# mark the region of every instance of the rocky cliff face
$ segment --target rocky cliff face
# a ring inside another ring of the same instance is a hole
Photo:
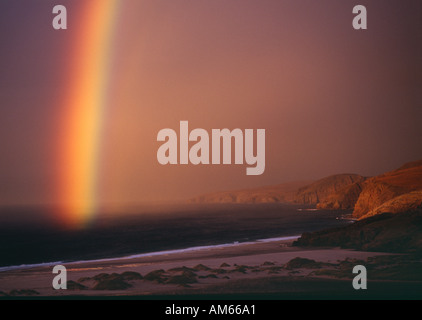
[[[362,185],[362,190],[355,204],[353,215],[357,218],[361,218],[370,213],[374,216],[374,212],[382,213],[379,211],[387,212],[386,209],[392,205],[377,209],[377,208],[399,196],[415,191],[422,190],[422,161],[417,161],[406,165],[396,170],[366,180]],[[416,194],[402,198],[396,205],[400,202],[403,206],[403,201],[412,201],[421,194]]]
[[[406,211],[399,214],[387,213],[378,214],[374,216],[356,222],[350,225],[343,227],[310,233],[306,233],[294,244],[298,246],[331,246],[356,249],[357,250],[372,251],[405,253],[422,253],[422,210],[418,209],[416,210]]]
[[[360,220],[348,226],[311,233],[304,234],[295,244],[299,246],[338,246],[360,250],[415,253],[422,254],[422,160],[405,164],[398,169],[357,183],[328,198],[325,202],[320,204],[326,206],[342,206],[345,199],[350,199],[354,197],[340,197],[349,193],[354,194],[353,189],[359,194],[354,207],[354,216]]]
[[[365,178],[356,174],[340,174],[324,178],[315,182],[306,181],[286,183],[280,185],[246,190],[221,192],[204,195],[192,199],[191,202],[198,203],[269,203],[273,202],[316,205],[322,202],[327,204],[320,208],[341,209],[349,209],[353,207],[361,190],[358,184],[363,182]],[[342,195],[337,198],[335,196],[338,192]]]
[[[328,197],[316,205],[318,209],[327,209],[336,210],[340,209],[343,210],[350,209],[354,209],[356,203],[362,191],[362,185],[365,180],[366,179],[362,179],[361,181],[354,183],[343,188],[337,192],[328,196]]]
[[[422,190],[418,190],[398,196],[394,198],[383,203],[383,204],[372,210],[359,219],[364,219],[373,216],[388,212],[394,214],[410,211],[422,211]]]
[[[323,208],[339,209],[340,208],[349,208],[351,202],[354,202],[348,198],[354,196],[355,199],[360,190],[357,184],[363,182],[365,178],[356,174],[340,174],[327,177],[317,181],[307,186],[300,188],[297,192],[295,196],[294,202],[301,204],[318,204],[318,207]],[[336,197],[337,193],[342,196]]]
[[[422,160],[408,163],[398,169],[369,179],[356,174],[342,174],[330,176],[314,182],[304,181],[246,190],[215,193],[201,196],[191,200],[191,202],[202,203],[267,203],[276,202],[315,205],[320,209],[353,209],[353,215],[357,218],[362,218],[386,212],[402,212],[411,210],[421,201],[422,193]]]

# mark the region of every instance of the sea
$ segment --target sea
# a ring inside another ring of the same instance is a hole
[[[278,204],[189,204],[165,206],[132,208],[119,211],[99,213],[90,225],[82,229],[74,230],[62,229],[56,225],[49,223],[45,213],[41,208],[10,208],[0,210],[0,271],[52,264],[106,259],[117,259],[130,256],[155,255],[218,246],[222,246],[260,241],[271,241],[277,239],[292,239],[298,237],[304,233],[342,226],[354,222],[350,218],[351,212],[342,210],[317,210],[311,206]],[[4,219],[8,216],[13,218]]]

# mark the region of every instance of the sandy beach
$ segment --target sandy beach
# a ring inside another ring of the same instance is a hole
[[[55,290],[52,286],[53,279],[56,275],[52,273],[53,266],[47,266],[0,272],[0,293],[4,298],[11,297],[122,297],[135,296],[140,298],[199,296],[264,296],[272,295],[298,298],[307,297],[315,298],[339,294],[352,295],[357,291],[352,288],[352,267],[359,262],[363,263],[374,258],[389,255],[385,253],[364,252],[334,248],[300,248],[292,246],[293,239],[239,244],[214,248],[205,248],[183,252],[169,253],[131,258],[81,262],[64,264],[67,270],[68,290]]]

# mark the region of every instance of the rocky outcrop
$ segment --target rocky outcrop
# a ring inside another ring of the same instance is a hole
[[[335,193],[330,195],[316,205],[318,209],[326,209],[337,210],[342,209],[340,210],[354,209],[356,203],[362,191],[362,185],[363,181],[357,182],[347,186]]]
[[[411,193],[422,189],[422,160],[406,163],[396,170],[371,178],[366,178],[357,174],[343,174],[333,175],[311,183],[305,181],[288,183],[275,186],[237,191],[222,192],[205,195],[192,199],[191,202],[198,203],[270,203],[275,202],[314,205],[319,209],[351,209],[355,218],[362,218],[385,212],[402,212],[414,209],[420,198],[420,193]],[[404,197],[396,198],[403,195]]]
[[[346,202],[349,203],[353,203],[346,197],[359,194],[359,188],[351,186],[363,182],[365,178],[356,174],[339,174],[327,177],[317,181],[305,187],[299,188],[295,196],[294,203],[303,204],[325,204],[324,207],[335,207],[342,208]],[[343,196],[334,198],[332,197],[338,193]]]
[[[191,200],[190,202],[197,203],[287,203],[317,205],[322,202],[326,208],[337,209],[351,209],[357,199],[360,189],[356,187],[351,188],[352,184],[364,182],[365,178],[356,174],[340,174],[324,178],[315,182],[305,181],[288,183],[272,186],[246,190],[236,191],[221,192],[210,194],[200,196]],[[342,192],[338,198],[333,199],[329,198],[338,192]]]
[[[290,270],[299,268],[312,269],[322,268],[323,264],[311,259],[296,257],[285,264],[284,267],[285,269]]]
[[[182,274],[174,275],[170,276],[166,283],[171,284],[176,284],[182,286],[186,286],[186,287],[190,284],[197,283],[198,281],[194,272],[190,271],[183,271]]]
[[[363,181],[344,189],[341,193],[359,193],[354,208],[353,216],[360,220],[346,227],[305,234],[294,244],[300,246],[337,246],[369,251],[404,252],[422,254],[422,161],[416,161],[404,165],[398,169]],[[337,194],[328,198],[323,204],[327,206],[340,206],[342,199],[338,192]],[[358,189],[353,191],[354,187]]]
[[[77,282],[70,280],[71,281],[67,281],[67,290],[86,290],[87,288],[87,287]]]
[[[377,208],[381,206],[385,203],[399,196],[415,191],[422,190],[422,161],[407,164],[396,170],[366,180],[362,185],[362,190],[355,204],[353,215],[357,218],[361,218],[370,213],[372,215],[376,212],[380,213],[385,212],[389,212],[386,208],[377,210]],[[418,195],[414,195],[406,198],[402,198],[401,203],[405,200],[410,201]]]
[[[388,252],[403,253],[422,253],[422,210],[418,209],[413,211],[402,212],[398,214],[388,213],[379,214],[356,222],[348,226],[311,233],[306,233],[293,244],[297,246],[330,246],[355,249],[358,250]]]
[[[116,279],[105,279],[98,282],[93,288],[95,290],[124,290],[129,288],[133,286],[132,285],[119,278],[114,278]]]
[[[385,202],[378,207],[370,211],[366,214],[359,219],[369,218],[369,217],[387,212],[395,214],[408,211],[422,210],[422,190],[407,193],[396,197],[390,200]]]
[[[96,275],[92,277],[86,277],[80,278],[77,282],[73,281],[68,281],[67,284],[69,290],[86,290],[90,289],[97,290],[125,290],[133,286],[126,281],[142,280],[143,279],[142,275],[136,272],[126,271],[121,274],[115,273],[110,274],[106,273],[101,273]]]
[[[382,205],[401,195],[418,190],[422,190],[422,161],[415,161],[404,165],[398,169],[378,176],[366,179],[362,179],[331,194],[317,204],[317,208],[322,209],[354,209],[354,217],[361,218],[370,216],[384,212],[404,212],[416,207],[411,204],[418,200],[419,194],[412,194],[392,202],[387,206]]]
[[[168,280],[168,276],[165,271],[166,270],[160,269],[159,270],[155,270],[150,272],[144,276],[144,279],[148,281],[155,281],[159,283],[163,283]]]

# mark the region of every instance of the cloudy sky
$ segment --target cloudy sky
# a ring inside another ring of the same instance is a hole
[[[369,176],[393,169],[406,162],[422,158],[421,94],[422,60],[422,8],[420,0],[394,1],[359,1],[368,9],[368,29],[356,31],[352,26],[354,1],[344,0],[217,0],[209,1],[165,0],[120,0],[109,39],[108,81],[101,124],[101,134],[96,179],[99,203],[121,205],[150,201],[185,199],[202,193],[275,184],[298,180],[316,179],[335,173],[357,173]],[[83,15],[84,0],[61,1],[68,11],[68,30],[54,30],[52,9],[58,1],[1,0],[0,9],[0,205],[56,204],[57,177],[67,170],[56,158],[66,143],[60,136],[63,120],[63,98],[69,86],[70,68],[81,51],[77,40],[95,16]],[[262,176],[247,176],[242,165],[161,166],[157,160],[157,133],[164,128],[178,129],[181,120],[188,120],[190,128],[266,129],[266,170]]]

